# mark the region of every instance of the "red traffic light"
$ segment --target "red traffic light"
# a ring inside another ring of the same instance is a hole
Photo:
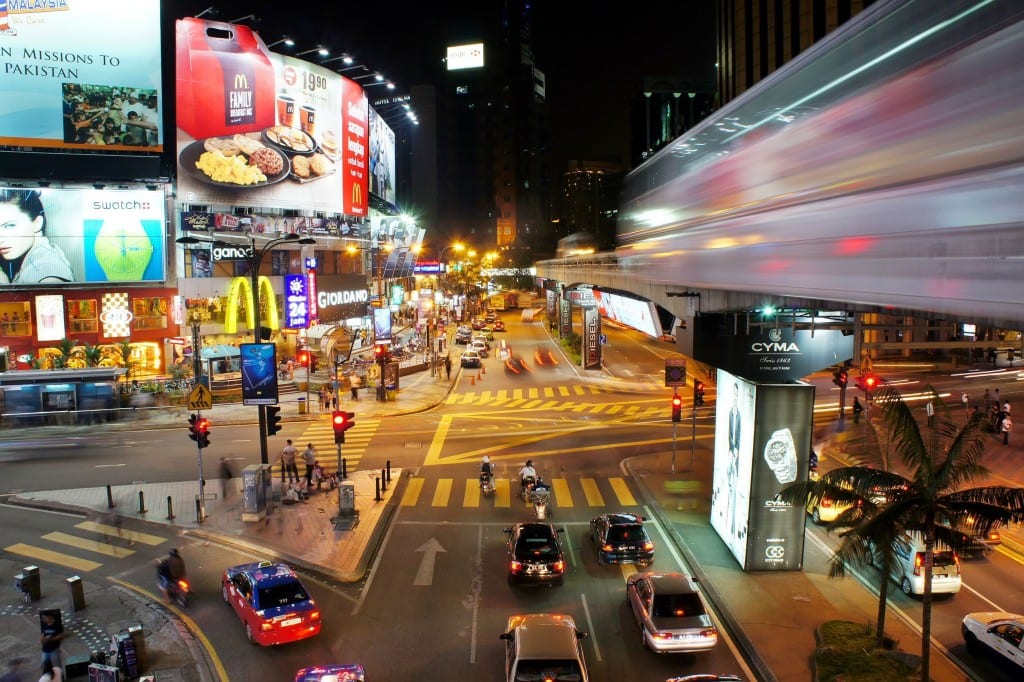
[[[309,360],[309,353],[306,351],[300,351],[297,356],[298,363],[302,366],[308,366]]]
[[[354,419],[356,415],[351,412],[339,411],[332,412],[332,424],[334,432],[336,445],[344,442],[344,433],[355,425]]]
[[[374,355],[375,359],[380,359],[384,357],[386,350],[383,345],[376,345],[374,348]]]
[[[675,409],[681,407],[682,403],[682,398],[678,394],[672,395],[672,405]]]
[[[877,386],[878,382],[878,377],[874,375],[867,375],[864,379],[864,383],[868,390],[873,390]]]
[[[195,427],[198,433],[203,434],[207,433],[209,429],[209,421],[206,417],[202,417],[197,420]]]

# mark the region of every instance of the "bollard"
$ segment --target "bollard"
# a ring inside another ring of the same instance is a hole
[[[84,593],[84,589],[80,576],[73,576],[65,580],[68,588],[69,604],[69,609],[73,612],[85,609],[86,607]]]
[[[113,509],[115,506],[112,495],[112,490],[110,485],[108,484],[106,487],[108,509]]]
[[[382,498],[381,497],[381,492],[380,479],[375,476],[375,501],[380,502]]]
[[[387,461],[386,459],[386,473],[387,471],[386,479],[389,484],[391,481],[391,463],[389,458]]]
[[[197,523],[202,523],[201,503],[201,499],[197,496],[195,500],[196,515],[196,519]]]
[[[348,478],[347,473],[347,459],[342,457],[342,466],[341,479],[344,480]]]
[[[41,600],[41,582],[38,566],[27,566],[23,568],[21,573],[15,575],[14,579],[15,589],[22,593],[26,603]]]
[[[144,498],[144,491],[140,490],[138,494],[139,498],[139,514],[144,514],[148,512],[145,507]]]
[[[381,473],[382,488],[385,492],[387,489],[386,471],[382,468]]]
[[[173,501],[171,496],[167,496],[166,501],[167,499],[167,509],[168,511],[166,519],[169,520],[173,520],[175,517],[173,511]]]

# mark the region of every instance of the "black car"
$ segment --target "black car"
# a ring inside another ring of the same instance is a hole
[[[596,548],[598,564],[638,564],[645,567],[654,561],[654,546],[643,524],[644,518],[635,514],[623,513],[602,514],[590,521],[590,537]]]
[[[524,522],[504,530],[508,536],[507,548],[508,558],[508,581],[510,585],[531,584],[562,585],[564,581],[565,561],[558,534],[565,531],[551,524],[536,522]]]

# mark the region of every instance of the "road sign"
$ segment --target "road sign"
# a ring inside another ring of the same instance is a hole
[[[675,387],[686,386],[686,360],[669,358],[665,362],[665,386],[670,387]]]
[[[608,343],[608,338],[607,334],[600,334],[599,337],[599,343],[602,345],[607,345]]]
[[[212,408],[212,394],[210,390],[202,384],[196,384],[189,394],[188,404],[189,410],[207,410]]]

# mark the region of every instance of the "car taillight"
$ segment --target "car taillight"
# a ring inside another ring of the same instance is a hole
[[[648,541],[644,543],[644,550],[647,551],[653,551],[654,547],[653,543],[649,541]]]
[[[260,625],[260,630],[264,632],[268,632],[272,630],[274,626],[272,622],[263,621]]]
[[[605,552],[609,552],[613,551],[613,548],[611,544],[603,544],[601,548],[601,550]]]
[[[953,557],[957,575],[959,576],[961,572],[961,569],[959,557],[955,552],[953,556]]]
[[[510,572],[517,573],[523,571],[523,566],[521,562],[515,561],[511,561],[509,566]]]
[[[1001,540],[1001,535],[999,531],[995,530],[990,530],[986,536],[988,542],[999,543]]]
[[[709,628],[701,631],[700,633],[700,637],[705,638],[717,638],[717,630],[714,628]]]
[[[309,619],[312,620],[319,620],[321,616],[321,614],[319,610],[314,610],[309,613]]]
[[[552,571],[560,573],[564,571],[564,561],[558,561],[551,564],[551,569]]]
[[[917,553],[915,556],[915,560],[913,574],[916,576],[920,576],[922,573],[922,567],[923,559],[921,553]]]
[[[660,632],[652,633],[652,638],[659,640],[665,640],[672,639],[673,635],[670,633]]]

